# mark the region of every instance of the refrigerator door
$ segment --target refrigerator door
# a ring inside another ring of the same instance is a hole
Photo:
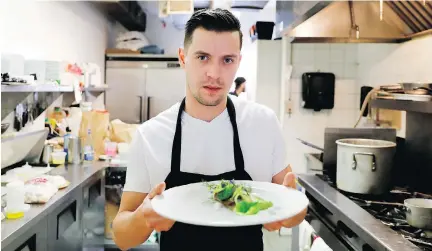
[[[146,119],[150,119],[180,101],[185,97],[186,93],[186,78],[184,70],[180,68],[148,68],[146,75],[146,94],[147,98],[145,104],[147,113],[146,114]]]
[[[110,88],[106,93],[106,105],[107,109],[110,113],[110,120],[119,119],[125,123],[138,124],[144,122],[146,111],[144,110],[145,96],[146,70],[143,62],[108,62],[106,72],[106,81]]]

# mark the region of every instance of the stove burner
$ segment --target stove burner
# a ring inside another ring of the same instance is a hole
[[[412,198],[432,198],[432,195],[416,192],[407,188],[396,187],[387,194],[380,196],[366,195],[354,194],[345,192],[338,189],[338,191],[346,196],[365,210],[378,219],[384,224],[401,235],[405,238],[424,250],[428,251],[432,251],[432,231],[429,231],[413,227],[408,224],[406,220],[403,202],[405,199]],[[316,175],[333,187],[337,189],[336,185],[330,181],[327,175]]]

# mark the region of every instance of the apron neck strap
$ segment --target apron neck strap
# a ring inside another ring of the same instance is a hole
[[[182,129],[182,124],[181,117],[182,119],[182,114],[185,108],[185,97],[181,103],[178,113],[175,132],[173,142],[172,148],[171,167],[171,172],[180,172],[181,155]],[[234,105],[231,99],[227,96],[227,109],[228,113],[233,129],[233,135],[234,157],[236,171],[244,171],[244,161],[239,139],[239,135],[236,120],[236,113]]]

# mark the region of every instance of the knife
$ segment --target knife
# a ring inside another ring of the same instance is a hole
[[[298,140],[305,145],[311,147],[320,151],[324,152],[324,149],[315,145],[312,144],[301,139],[297,138],[297,140]]]

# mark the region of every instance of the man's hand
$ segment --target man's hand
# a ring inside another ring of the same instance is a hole
[[[162,231],[168,231],[174,225],[175,221],[170,220],[163,217],[157,214],[153,209],[151,203],[151,199],[153,199],[156,195],[160,195],[164,191],[166,186],[164,182],[162,182],[152,189],[150,193],[147,195],[139,209],[144,217],[147,226],[159,232]]]
[[[277,222],[270,223],[264,225],[264,228],[269,231],[274,231],[278,230],[283,227],[288,228],[290,228],[298,225],[303,221],[305,217],[307,212],[307,208],[306,208],[298,214],[290,218]],[[291,168],[289,166],[289,172],[286,173],[284,177],[282,185],[286,187],[294,188],[295,190],[296,186],[296,179],[295,174],[291,172]]]

